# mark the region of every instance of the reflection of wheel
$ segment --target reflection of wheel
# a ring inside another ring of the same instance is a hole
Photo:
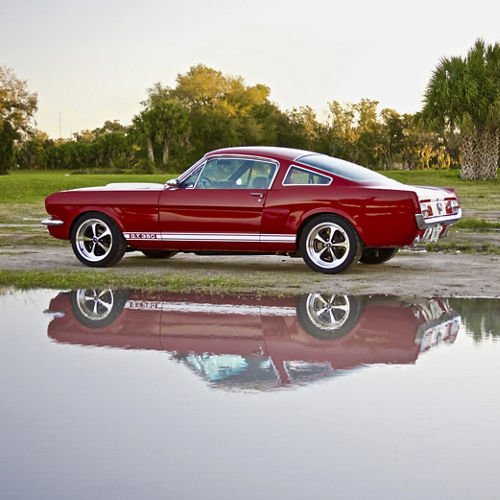
[[[118,262],[124,255],[126,248],[126,242],[120,230],[114,221],[108,216],[102,213],[96,212],[89,212],[82,215],[75,223],[71,232],[71,240],[74,253],[79,260],[86,265],[92,267],[104,267],[111,266]]]
[[[145,256],[149,258],[160,259],[169,258],[177,254],[177,252],[176,251],[152,250],[141,250],[141,251]]]
[[[357,297],[338,294],[327,294],[314,293],[306,295],[299,296],[297,303],[297,317],[302,328],[310,335],[321,339],[332,339],[339,338],[349,333],[358,321],[361,310],[361,303]]]
[[[340,217],[332,215],[323,215],[314,218],[304,225],[299,241],[299,247],[304,260],[309,267],[316,271],[330,274],[342,272],[351,265],[359,260],[361,249],[360,241],[356,231],[346,220]]]
[[[79,322],[85,326],[93,328],[101,328],[110,325],[118,316],[121,312],[126,302],[126,293],[123,291],[115,291],[108,289],[104,290],[92,289],[82,289],[71,292],[71,305],[74,316]]]
[[[387,261],[394,257],[398,251],[398,248],[364,248],[360,258],[360,262],[367,264],[379,264]]]

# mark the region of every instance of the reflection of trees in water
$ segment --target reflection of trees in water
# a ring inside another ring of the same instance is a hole
[[[469,334],[473,336],[474,340],[478,342],[490,338],[500,338],[500,299],[472,299],[450,299],[450,304],[453,309],[461,315],[463,324],[464,324]]]

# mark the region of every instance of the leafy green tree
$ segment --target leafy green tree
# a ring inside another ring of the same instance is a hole
[[[484,41],[478,39],[465,57],[443,57],[435,70],[425,92],[424,105],[420,117],[429,127],[442,133],[458,131],[461,135],[462,165],[460,177],[471,180],[496,178],[498,165],[500,120],[500,44],[486,45]]]
[[[277,123],[279,115],[276,108],[268,100],[269,88],[260,84],[248,87],[241,77],[227,76],[218,71],[203,65],[198,65],[190,68],[187,73],[178,75],[175,89],[158,83],[148,90],[148,98],[142,102],[144,108],[133,120],[134,128],[138,139],[145,147],[150,162],[175,166],[198,157],[209,149],[247,144],[275,143],[278,128]]]
[[[38,169],[43,168],[43,162],[42,160],[44,152],[47,148],[54,145],[54,141],[50,139],[46,133],[36,129],[34,129],[29,135],[27,140],[20,144],[16,150],[16,154],[15,155],[18,166],[23,169]]]
[[[28,92],[26,82],[17,78],[12,70],[4,66],[0,66],[0,174],[5,174],[15,165],[15,158],[14,145],[15,141],[20,141],[24,140],[31,129],[31,122],[33,115],[37,109],[37,94]]]
[[[170,150],[174,144],[184,144],[187,140],[190,129],[189,113],[185,106],[179,101],[171,98],[159,99],[155,97],[150,102],[147,108],[134,118],[133,123],[140,136],[144,138],[147,145],[148,157],[151,163],[155,163],[155,144],[161,151],[157,163],[167,166]]]
[[[397,111],[386,108],[381,111],[381,119],[382,121],[377,152],[384,169],[392,169],[397,159],[401,157],[401,153],[405,138],[405,124],[404,117],[400,115]]]
[[[349,161],[357,161],[359,156],[358,145],[359,135],[357,129],[356,109],[354,104],[349,103],[343,106],[337,101],[333,101],[328,104],[329,109],[327,126],[328,124],[330,139],[330,154]]]
[[[308,150],[315,149],[315,145],[318,141],[320,136],[320,126],[317,120],[315,111],[309,106],[303,106],[298,108],[294,108],[287,112],[282,114],[280,120],[280,128],[278,134],[278,145],[287,147],[291,147]]]
[[[357,116],[357,140],[358,160],[360,164],[372,167],[378,167],[380,163],[379,156],[379,145],[381,141],[381,124],[379,121],[377,108],[379,103],[377,101],[364,98],[358,103],[354,105]]]
[[[268,98],[270,90],[267,86],[260,84],[253,86],[247,86],[241,77],[226,76],[221,72],[201,64],[193,67],[185,74],[177,76],[177,84],[171,93],[181,101],[192,107],[211,108],[218,111],[227,116],[243,116],[251,114],[255,107],[264,103]]]

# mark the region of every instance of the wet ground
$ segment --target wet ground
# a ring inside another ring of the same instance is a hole
[[[295,297],[266,297],[86,289],[73,291],[4,291],[0,298],[0,399],[0,497],[25,499],[94,498],[118,499],[197,498],[298,498],[497,499],[500,485],[496,470],[500,413],[497,384],[500,377],[500,300],[305,293]]]

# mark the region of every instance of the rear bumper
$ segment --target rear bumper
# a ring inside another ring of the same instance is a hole
[[[437,225],[446,226],[453,224],[457,222],[461,219],[462,215],[462,210],[460,207],[457,214],[451,215],[447,215],[438,217],[434,217],[426,219],[425,220],[422,214],[417,214],[415,215],[417,227],[421,230],[425,230]]]

